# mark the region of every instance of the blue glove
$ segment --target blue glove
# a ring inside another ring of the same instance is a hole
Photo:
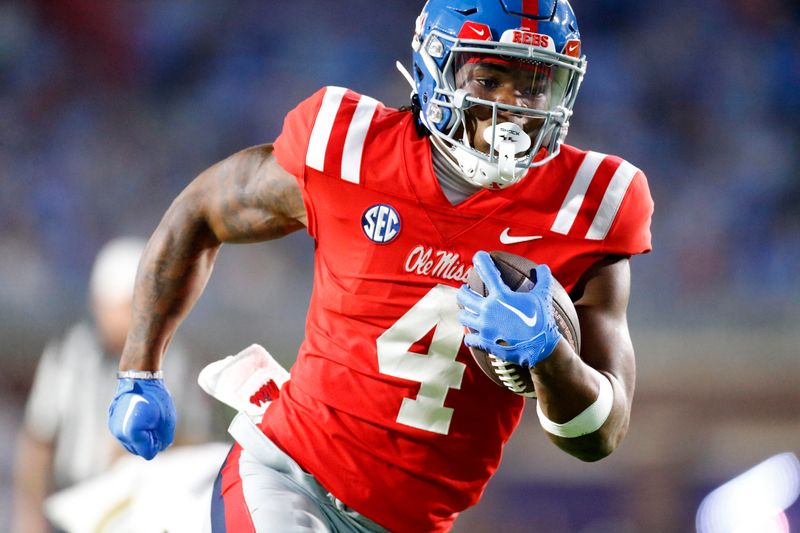
[[[129,452],[149,460],[172,443],[176,424],[176,412],[173,400],[162,379],[147,379],[119,378],[115,397],[110,404],[108,426],[111,432]]]
[[[497,268],[488,253],[480,251],[473,257],[473,265],[488,290],[488,294],[485,298],[464,285],[459,289],[457,300],[462,308],[458,316],[460,322],[471,331],[463,339],[467,346],[479,348],[505,361],[530,368],[550,356],[561,338],[552,313],[552,297],[550,291],[553,278],[548,265],[536,266],[536,284],[530,292],[515,292],[504,283]]]

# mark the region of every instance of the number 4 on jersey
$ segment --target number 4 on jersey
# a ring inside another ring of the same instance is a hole
[[[377,339],[377,352],[380,372],[387,375],[419,382],[420,388],[416,398],[403,398],[396,422],[435,433],[444,434],[448,433],[454,409],[443,406],[450,388],[460,389],[466,365],[455,360],[462,342],[464,331],[457,318],[456,288],[438,284],[433,288]],[[410,351],[411,347],[434,328],[434,334],[427,354],[421,354]]]

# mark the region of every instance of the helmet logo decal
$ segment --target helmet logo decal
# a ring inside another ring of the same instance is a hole
[[[567,41],[562,52],[564,54],[576,58],[580,57],[581,49],[581,44],[580,40],[573,39],[568,41]]]
[[[548,35],[518,30],[506,30],[501,37],[500,42],[505,43],[511,43],[522,44],[530,46],[544,48],[555,53],[555,45],[552,39]]]
[[[492,38],[492,33],[490,27],[485,24],[470,21],[466,21],[461,28],[458,35],[458,39],[469,39],[490,41]]]
[[[400,232],[401,226],[400,218],[398,213],[392,206],[385,204],[377,204],[368,208],[361,217],[361,226],[364,233],[371,241],[380,244],[386,244],[394,240]]]

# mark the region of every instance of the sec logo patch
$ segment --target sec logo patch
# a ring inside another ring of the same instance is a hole
[[[400,231],[401,227],[401,223],[399,215],[395,209],[389,205],[385,204],[377,204],[368,208],[362,216],[361,223],[364,234],[372,241],[379,244],[387,244],[396,238]]]

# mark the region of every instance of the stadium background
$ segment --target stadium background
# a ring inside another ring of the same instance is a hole
[[[630,322],[638,357],[639,379],[630,435],[616,454],[598,464],[583,464],[557,451],[541,433],[531,412],[508,448],[500,474],[489,485],[484,501],[461,518],[456,531],[645,532],[692,530],[696,508],[707,491],[777,452],[800,451],[800,274],[800,149],[800,7],[791,0],[714,0],[708,1],[574,0],[589,65],[569,137],[570,144],[622,155],[647,172],[657,208],[653,224],[654,253],[634,259]],[[122,234],[149,235],[171,200],[197,172],[237,149],[275,139],[286,111],[324,84],[344,85],[398,107],[406,102],[409,90],[393,65],[396,58],[408,65],[411,30],[421,2],[236,1],[8,0],[0,3],[0,360],[0,530],[9,522],[13,437],[38,356],[46,340],[86,313],[86,286],[93,255],[106,240]],[[201,364],[259,341],[289,364],[301,337],[311,275],[312,241],[301,233],[272,244],[225,247],[207,291],[181,331]],[[787,511],[790,525],[800,528],[797,503]]]

